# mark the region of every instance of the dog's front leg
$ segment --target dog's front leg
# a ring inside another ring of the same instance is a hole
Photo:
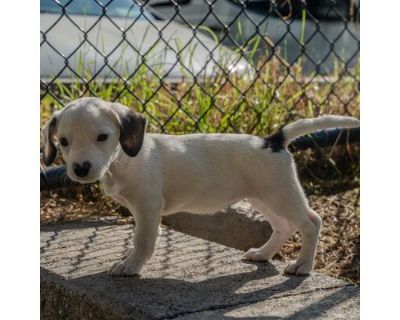
[[[150,209],[140,209],[134,212],[135,224],[135,230],[133,243],[134,247],[128,250],[127,257],[123,260],[114,264],[109,270],[109,274],[120,276],[129,276],[139,274],[145,264],[152,256],[160,233],[160,210]]]

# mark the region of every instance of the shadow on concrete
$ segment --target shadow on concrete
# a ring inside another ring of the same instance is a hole
[[[40,230],[48,232],[49,231],[59,232],[63,230],[78,229],[85,229],[93,227],[104,227],[108,226],[110,227],[118,225],[117,223],[97,220],[92,220],[94,221],[84,221],[72,222],[68,222],[49,224],[43,224],[40,226]]]
[[[233,312],[239,308],[228,308],[223,310],[218,314],[217,318],[229,319],[252,320],[256,319],[261,320],[271,320],[282,319],[286,320],[307,319],[319,319],[324,318],[330,309],[337,307],[343,303],[351,299],[355,298],[359,296],[359,292],[356,290],[351,290],[351,287],[348,286],[332,290],[333,292],[318,300],[312,303],[310,303],[305,307],[297,311],[291,313],[287,316],[264,316],[259,314],[252,317],[240,316],[230,316],[225,314]],[[268,310],[256,312],[259,313],[267,313]],[[356,315],[354,313],[354,319],[358,318],[358,310]],[[330,319],[332,317],[326,317]],[[238,307],[242,308],[243,306]]]
[[[258,289],[251,286],[241,292],[241,288],[250,282],[275,276],[279,273],[271,263],[254,263],[257,267],[256,271],[219,276],[200,281],[190,281],[167,278],[116,277],[112,277],[104,272],[68,280],[69,284],[81,288],[88,288],[97,295],[106,296],[110,299],[117,299],[119,304],[138,306],[143,311],[156,319],[172,319],[179,316],[210,310],[221,310],[221,315],[226,312],[228,308],[264,301],[277,295],[296,289],[307,277],[287,277],[283,282]]]
[[[296,319],[319,319],[332,308],[356,296],[360,293],[347,287],[340,288],[323,298],[312,303],[305,303],[307,306],[284,317],[261,315],[268,314],[268,310],[261,311],[261,314],[250,317],[225,315],[230,312],[248,305],[273,299],[279,303],[276,298],[283,296],[300,286],[307,277],[287,277],[283,282],[259,289],[250,288],[248,292],[240,292],[240,288],[253,281],[276,275],[276,269],[268,264],[252,272],[243,273],[221,276],[197,282],[183,280],[159,278],[149,278],[131,277],[123,278],[111,277],[105,273],[86,276],[68,281],[77,286],[95,289],[96,295],[106,295],[111,299],[117,298],[119,303],[137,306],[144,312],[155,319],[172,319],[182,316],[194,315],[193,319],[202,319],[202,311],[207,319],[255,319],[266,320],[285,319],[289,320]],[[196,318],[196,313],[201,313],[200,317]],[[207,312],[212,312],[208,316]]]

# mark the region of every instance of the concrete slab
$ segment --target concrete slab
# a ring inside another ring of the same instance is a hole
[[[241,250],[247,250],[253,247],[258,247],[264,244],[272,234],[272,230],[270,225],[259,212],[253,209],[247,201],[241,201],[229,207],[216,213],[201,215],[182,212],[163,217],[163,224],[167,225],[175,230],[197,237]]]
[[[246,263],[240,259],[242,252],[237,250],[167,229],[163,230],[155,255],[146,267],[141,277],[120,278],[107,275],[106,271],[113,263],[122,258],[132,241],[133,229],[130,225],[109,225],[101,222],[41,226],[41,319],[229,319],[233,318],[256,319],[359,319],[359,289],[340,280],[315,273],[308,277],[290,277],[282,274],[283,263]]]

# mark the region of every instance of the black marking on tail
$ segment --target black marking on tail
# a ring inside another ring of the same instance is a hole
[[[271,149],[273,153],[274,152],[279,152],[284,149],[285,149],[285,139],[282,130],[279,131],[271,135],[264,138],[264,143],[262,147],[262,148],[267,149]]]

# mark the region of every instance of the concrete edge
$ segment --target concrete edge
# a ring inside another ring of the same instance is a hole
[[[149,320],[150,318],[138,310],[121,303],[116,300],[110,301],[110,297],[106,298],[96,295],[81,288],[75,286],[62,277],[41,267],[40,270],[40,311],[41,319],[85,319],[108,320]]]

